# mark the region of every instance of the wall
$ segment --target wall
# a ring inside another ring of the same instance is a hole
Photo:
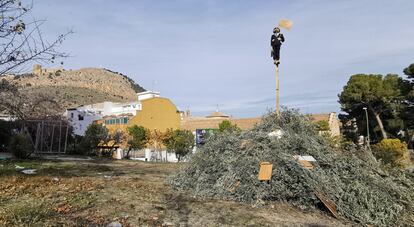
[[[155,97],[150,99],[144,100],[141,101],[142,105],[142,110],[137,112],[136,116],[132,117],[129,122],[129,126],[135,125],[142,126],[151,130],[157,130],[163,132],[170,128],[174,129],[178,129],[180,126],[180,116],[175,105],[168,99],[166,98]]]
[[[150,149],[145,149],[145,159],[146,161],[150,161],[169,162],[178,162],[178,160],[175,154],[176,153],[172,153],[165,151],[167,150],[158,151],[154,151]]]
[[[90,113],[86,111],[80,111],[76,109],[71,109],[73,110],[67,110],[66,115],[67,118],[70,124],[73,128],[73,133],[76,135],[84,136],[87,127],[95,121],[102,118],[102,116],[98,114],[94,113]],[[83,117],[83,120],[79,120],[79,116]]]
[[[135,125],[142,126],[152,131],[157,130],[161,132],[165,132],[168,128],[177,129],[180,127],[180,116],[175,105],[167,98],[162,98],[157,97],[145,100],[142,100],[141,103],[142,109],[136,112],[136,116],[129,116],[128,124],[105,124],[105,126],[111,134],[117,131],[122,131],[127,138],[128,135],[128,127]],[[127,148],[127,139],[119,146],[124,149]],[[106,119],[111,117],[104,117],[106,118],[96,121],[98,123],[104,124]]]
[[[333,113],[330,113],[329,121],[330,131],[333,136],[340,136],[340,123],[338,118],[337,117],[335,112],[331,112]]]

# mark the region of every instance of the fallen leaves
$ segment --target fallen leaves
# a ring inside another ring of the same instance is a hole
[[[62,205],[56,208],[55,211],[62,214],[63,212],[63,214],[68,213],[70,212],[72,207],[70,205],[66,204]]]

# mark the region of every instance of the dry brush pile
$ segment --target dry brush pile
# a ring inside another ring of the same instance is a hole
[[[395,224],[414,224],[414,180],[413,176],[400,170],[384,170],[373,158],[362,151],[341,151],[331,147],[323,137],[319,136],[308,119],[294,110],[287,109],[283,111],[277,122],[274,113],[270,113],[263,117],[262,122],[253,129],[242,133],[227,133],[212,137],[199,152],[192,156],[189,162],[179,171],[169,179],[170,184],[177,190],[187,191],[198,197],[227,199],[251,203],[260,203],[264,201],[278,201],[287,202],[303,209],[320,206],[320,201],[314,192],[320,192],[335,202],[339,214],[355,222],[384,226]],[[273,163],[272,180],[268,183],[258,181],[259,163],[264,161]],[[317,161],[313,170],[308,170],[299,164],[293,155],[312,155]],[[279,139],[267,135],[276,128],[281,128],[285,134]]]

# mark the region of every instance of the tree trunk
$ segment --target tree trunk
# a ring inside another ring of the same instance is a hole
[[[130,159],[130,151],[132,150],[131,146],[128,150],[126,155],[125,158]]]
[[[168,162],[168,158],[167,155],[168,157],[167,151],[168,153],[167,149],[165,152],[166,156],[165,158],[165,162]]]
[[[382,121],[380,117],[380,114],[375,111],[375,110],[371,108],[372,111],[375,117],[381,132],[382,136],[383,139],[387,139],[387,135],[383,125]]]

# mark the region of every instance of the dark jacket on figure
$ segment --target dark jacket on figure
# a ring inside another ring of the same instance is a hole
[[[282,44],[285,40],[283,34],[281,33],[274,33],[271,37],[271,44],[272,50],[271,55],[275,61],[280,59],[280,48]]]
[[[285,40],[284,37],[282,33],[276,33],[278,34],[273,34],[271,37],[271,45],[273,49],[280,48],[280,47]],[[279,37],[280,39],[280,40],[278,39]]]

